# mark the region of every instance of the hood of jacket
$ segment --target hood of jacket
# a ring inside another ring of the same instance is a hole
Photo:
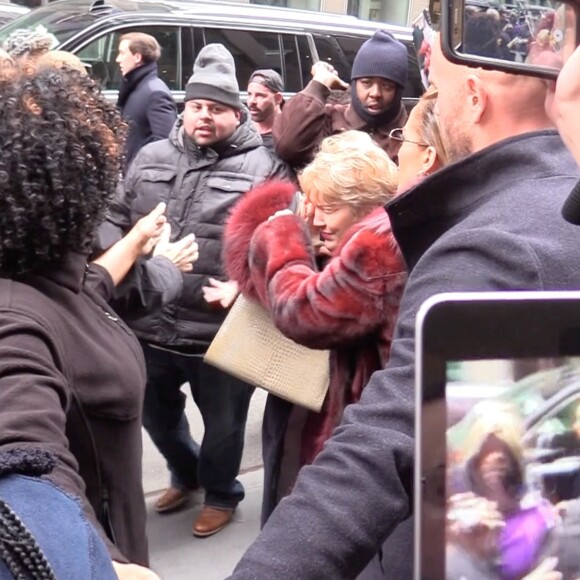
[[[199,147],[189,140],[194,148],[201,152],[206,151],[212,151],[217,154],[219,158],[226,158],[258,147],[263,145],[263,141],[251,119],[248,110],[244,107],[241,111],[241,123],[230,137],[220,144],[219,151],[217,151],[211,147]],[[188,149],[183,124],[183,112],[177,119],[168,138],[180,151],[185,153]]]
[[[390,218],[394,235],[403,253],[408,269],[412,270],[424,253],[447,231],[473,213],[476,208],[490,202],[507,190],[534,188],[534,181],[543,178],[552,178],[556,175],[578,179],[578,171],[556,130],[544,130],[519,135],[499,142],[439,170],[384,206]]]

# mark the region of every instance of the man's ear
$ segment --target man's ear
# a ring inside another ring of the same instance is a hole
[[[238,126],[240,124],[242,116],[241,110],[237,109],[234,109],[235,115],[237,122]]]
[[[473,123],[476,124],[480,122],[486,109],[488,101],[488,96],[481,78],[476,75],[469,75],[466,80],[467,86],[467,109],[470,113]]]
[[[135,64],[137,65],[139,65],[143,64],[143,58],[142,54],[137,52],[138,53],[133,53],[134,58],[135,60]]]
[[[275,102],[277,106],[280,106],[283,100],[283,96],[282,93],[275,93]]]

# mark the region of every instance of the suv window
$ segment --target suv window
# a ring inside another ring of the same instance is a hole
[[[302,80],[303,76],[302,65],[300,58],[301,54],[298,44],[298,37],[284,33],[282,36],[283,49],[284,77],[285,81],[284,86],[285,91],[290,92],[299,92],[303,89]],[[311,67],[307,65],[308,69]]]
[[[118,90],[122,77],[119,67],[116,62],[120,37],[129,32],[141,32],[155,36],[162,49],[162,53],[158,65],[159,75],[172,90],[179,90],[181,86],[179,59],[181,49],[180,34],[181,28],[176,26],[171,27],[163,26],[146,26],[116,30],[95,39],[75,54],[85,63],[90,65],[91,76],[99,81],[103,89]]]
[[[230,51],[234,58],[239,86],[241,91],[245,91],[252,72],[257,69],[273,69],[282,74],[282,65],[279,38],[278,33],[222,28],[203,28],[205,45],[212,43],[221,43]]]
[[[331,64],[336,70],[340,78],[349,83],[350,78],[352,63],[348,58],[335,37],[328,35],[315,34],[313,35],[318,55],[320,60]],[[360,39],[361,45],[365,39]]]

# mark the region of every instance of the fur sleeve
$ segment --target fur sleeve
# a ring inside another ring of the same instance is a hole
[[[226,272],[229,278],[238,282],[241,292],[247,295],[255,296],[249,265],[249,248],[252,237],[257,227],[278,211],[288,208],[297,187],[289,182],[277,181],[270,181],[255,188],[242,197],[233,209],[225,228],[223,257]]]
[[[304,241],[305,232],[301,230],[302,241],[290,226],[298,221],[290,215],[262,225],[255,233],[251,247],[251,259],[252,273],[261,301],[269,307],[276,325],[283,333],[297,342],[313,348],[336,348],[349,343],[394,322],[406,277],[404,264],[391,232],[379,232],[363,229],[351,238],[321,272],[315,271],[312,259],[306,252]]]

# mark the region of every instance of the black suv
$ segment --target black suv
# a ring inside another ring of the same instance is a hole
[[[59,42],[59,48],[74,53],[90,67],[91,75],[98,80],[109,97],[115,100],[122,75],[115,61],[120,36],[128,32],[138,31],[153,35],[164,49],[159,64],[160,75],[171,89],[177,103],[182,102],[186,83],[192,73],[195,56],[204,45],[216,42],[224,44],[234,56],[240,88],[245,90],[251,73],[256,69],[271,68],[280,72],[284,78],[287,97],[303,89],[310,79],[311,65],[318,60],[329,61],[348,82],[353,59],[359,48],[379,27],[387,30],[408,46],[411,73],[405,95],[409,106],[424,92],[412,39],[412,31],[408,28],[364,21],[351,17],[279,8],[204,0],[189,3],[183,2],[134,0],[62,0],[35,10],[0,29],[0,43],[15,29],[42,26],[55,35]]]

